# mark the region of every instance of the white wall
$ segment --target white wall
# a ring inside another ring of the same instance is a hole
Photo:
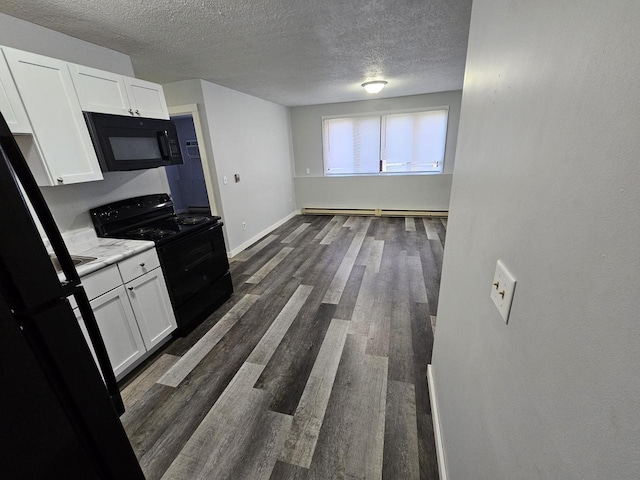
[[[102,204],[130,197],[149,193],[168,192],[168,185],[164,169],[152,169],[147,171],[106,173],[104,181],[92,182],[82,184],[45,187],[41,189],[60,229],[64,232],[93,226],[88,213],[89,209]],[[133,69],[129,56],[112,50],[89,43],[37,25],[18,19],[0,13],[0,45],[8,46],[72,62],[126,75],[133,76]]]
[[[130,76],[135,76],[129,56],[55,31],[23,20],[0,13],[0,45],[6,46],[55,58],[122,74]]]
[[[460,108],[461,91],[353,102],[295,107],[291,108],[292,135],[295,164],[295,181],[297,208],[312,207],[373,208],[448,210],[451,180],[454,164]],[[442,106],[449,106],[449,122],[443,175],[386,176],[324,177],[322,150],[322,116],[357,114]],[[311,173],[306,173],[307,167]]]
[[[546,479],[640,479],[640,203],[640,53],[639,2],[474,0],[457,151],[433,358],[434,374],[450,480]],[[497,258],[503,259],[518,279],[509,325],[505,325],[488,297]]]
[[[197,103],[200,112],[205,138],[210,170],[214,176],[218,214],[223,217],[228,251],[235,254],[294,211],[295,200],[292,181],[293,167],[288,108],[202,80],[191,80],[165,85],[165,91],[169,105]],[[237,172],[240,176],[240,183],[234,183],[234,176]],[[228,183],[224,185],[223,176],[228,178]],[[247,229],[241,228],[244,221]]]
[[[292,178],[293,172],[289,116],[287,108],[255,97],[232,90],[206,81],[201,81],[213,151],[217,183],[227,230],[228,250],[232,252],[293,212],[295,203]],[[235,183],[233,177],[236,173],[240,175],[241,182]],[[223,175],[229,179],[227,185],[223,183]],[[242,229],[242,222],[246,222],[246,230]]]
[[[52,212],[58,226],[62,232],[87,228],[93,228],[93,224],[88,213],[89,209],[105,204],[128,198],[147,194],[169,192],[169,188],[164,167],[134,172],[116,172],[104,173],[104,180],[99,181],[52,187],[44,187],[40,189]]]

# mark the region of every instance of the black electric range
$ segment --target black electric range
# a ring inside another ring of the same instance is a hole
[[[177,334],[184,334],[198,324],[229,298],[233,291],[220,217],[200,214],[176,214],[172,200],[168,194],[153,194],[123,200],[91,209],[90,214],[99,237],[145,240],[150,240],[155,243],[178,326]]]

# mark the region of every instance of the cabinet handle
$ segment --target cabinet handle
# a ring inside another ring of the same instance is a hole
[[[145,267],[145,263],[143,262],[144,263],[140,263],[140,267]]]
[[[131,115],[134,115],[134,113],[132,109],[131,108],[128,110]]]
[[[63,177],[59,177],[55,180],[57,180],[57,182],[62,184],[63,182],[64,184],[64,180]]]
[[[133,291],[134,289],[134,287],[128,287],[129,292],[130,291]]]
[[[140,110],[135,110],[135,112],[137,115],[141,115],[139,111]]]

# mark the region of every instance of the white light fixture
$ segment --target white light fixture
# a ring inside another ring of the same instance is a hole
[[[378,93],[385,87],[388,82],[383,80],[378,80],[374,81],[371,81],[363,83],[362,86],[368,93],[373,94]]]

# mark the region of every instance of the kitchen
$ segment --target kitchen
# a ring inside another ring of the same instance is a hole
[[[51,60],[56,62],[45,65],[49,71],[65,63],[71,75],[71,88],[58,90],[51,100],[58,109],[63,98],[76,91],[81,111],[92,111],[91,101],[82,98],[82,89],[74,79],[74,74],[107,80],[109,76],[125,81],[125,91],[133,98],[132,85],[141,85],[148,91],[153,89],[149,83],[136,79],[128,56],[1,14],[0,44],[6,47],[4,55],[16,59],[7,62],[9,76],[6,85],[15,83],[18,97],[26,108],[32,129],[14,130],[23,152],[34,152],[29,136],[38,139],[39,156],[29,157],[33,173],[40,173],[39,182],[54,184],[40,189],[71,254],[97,258],[77,266],[90,305],[97,318],[104,301],[106,316],[113,319],[117,310],[126,310],[119,333],[126,332],[112,342],[110,361],[114,366],[114,378],[120,382],[170,340],[178,315],[171,306],[175,296],[165,276],[160,274],[174,255],[161,255],[162,239],[157,244],[156,255],[150,242],[115,245],[112,240],[98,239],[94,233],[114,219],[121,219],[124,211],[139,209],[142,216],[167,204],[167,198],[156,197],[154,205],[144,203],[152,196],[171,191],[163,168],[135,171],[110,170],[91,166],[84,170],[85,180],[73,184],[67,173],[56,175],[52,166],[45,163],[40,171],[32,166],[51,157],[49,148],[45,149],[47,130],[43,125],[51,118],[34,113],[48,101],[36,95],[29,101],[27,92],[19,80],[18,63],[33,65]],[[142,119],[158,113],[165,119],[177,106],[196,105],[201,130],[209,134],[197,140],[204,157],[215,160],[205,165],[215,183],[207,186],[212,219],[219,215],[224,221],[226,247],[232,259],[259,240],[296,217],[296,189],[289,127],[289,112],[285,107],[202,80],[185,80],[154,87],[159,91],[163,90],[167,105],[141,107],[141,101],[122,106],[125,119],[129,110],[143,110]],[[84,141],[73,144],[85,149],[80,155],[53,154],[53,158],[87,158],[93,147],[84,136]],[[130,293],[150,283],[155,297],[138,304],[141,294]],[[102,234],[120,239],[121,225],[114,222],[115,232],[103,229]],[[117,204],[123,200],[145,198],[141,207],[138,201],[127,205]],[[114,362],[114,345],[118,346],[119,361]],[[125,250],[108,253],[112,247],[120,247]],[[34,75],[24,74],[25,80],[33,81]],[[252,141],[246,141],[247,131],[252,132]],[[101,329],[109,352],[108,336]],[[229,288],[224,289],[224,300],[230,295]],[[61,123],[60,128],[71,125],[70,121]],[[126,227],[138,226],[135,221]],[[156,322],[152,331],[150,321]]]
[[[0,176],[2,187],[0,338],[2,473],[6,478],[439,478],[466,479],[561,478],[565,479],[639,478],[640,321],[639,188],[640,117],[639,2],[512,2],[493,0],[407,2],[169,2],[7,0],[0,8],[0,46],[162,86],[169,116],[192,115],[211,216],[221,216],[234,294],[185,337],[170,338],[135,368],[106,393],[105,385],[116,382],[113,371],[103,380],[92,355],[108,360],[107,349],[92,353],[65,294],[78,291],[78,309],[93,317],[89,296],[79,293],[71,258],[59,259],[72,278],[67,289],[57,278],[48,254],[15,186],[15,174],[28,183],[28,171],[6,169],[5,152],[17,159],[13,134],[3,131]],[[327,174],[323,134],[344,117],[380,142],[397,112],[434,111],[449,117],[444,162],[438,174],[340,176]],[[126,199],[171,192],[163,167],[146,170],[101,172],[102,180],[38,188],[53,215],[42,222],[54,235],[58,229],[75,255],[98,240],[89,210]],[[151,255],[140,262],[107,266],[111,291],[143,337],[128,286],[147,275],[164,278],[160,258],[149,245],[131,255]],[[502,278],[518,283],[510,305],[500,301]],[[448,218],[407,216],[408,210],[451,210]],[[383,79],[389,83],[373,98],[363,91],[362,83]],[[5,305],[19,293],[35,311]],[[36,361],[44,340],[57,355]],[[90,409],[81,419],[76,408],[62,408],[74,400]],[[15,319],[34,318],[43,335]],[[304,207],[335,215],[298,215]],[[63,98],[48,96],[39,100],[37,108]],[[87,157],[56,157],[68,165]],[[126,409],[121,417],[116,413],[118,398]],[[85,347],[67,350],[69,341]]]

